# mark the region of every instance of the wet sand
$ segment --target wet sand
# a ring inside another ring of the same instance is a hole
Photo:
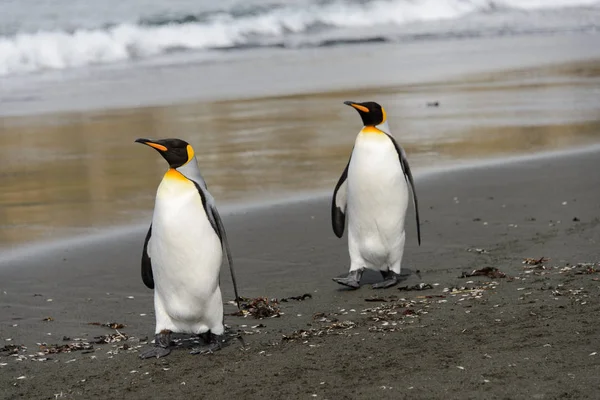
[[[361,122],[355,112],[341,103],[345,100],[375,100],[386,106],[392,131],[407,151],[411,164],[416,171],[449,166],[477,160],[520,155],[585,146],[600,142],[600,105],[597,93],[600,87],[600,62],[596,58],[459,75],[455,78],[380,86],[362,89],[207,102],[178,103],[162,106],[0,118],[0,157],[3,161],[0,184],[0,247],[7,249],[26,243],[92,233],[102,228],[148,220],[153,205],[155,189],[165,168],[164,160],[148,149],[132,143],[138,137],[182,137],[193,143],[212,193],[220,203],[263,201],[328,189],[334,185],[346,161]],[[410,62],[426,62],[426,56]],[[490,62],[487,67],[500,68]]]
[[[168,358],[140,361],[137,352],[153,331],[152,295],[139,278],[139,257],[146,227],[133,228],[93,240],[70,241],[0,264],[1,345],[25,345],[15,356],[0,351],[0,398],[149,398],[184,397],[219,399],[231,398],[412,399],[515,399],[596,398],[600,387],[599,303],[600,255],[600,149],[417,176],[416,182],[422,209],[423,246],[417,247],[414,226],[409,223],[404,268],[405,279],[399,286],[431,284],[430,290],[414,291],[391,289],[376,292],[367,285],[356,291],[344,290],[329,279],[346,271],[348,260],[346,242],[333,236],[329,220],[329,198],[320,198],[230,213],[224,217],[236,261],[242,296],[280,298],[309,293],[311,298],[278,303],[283,314],[278,318],[225,317],[231,334],[240,333],[245,345],[233,337],[222,351],[208,356],[190,356],[185,349],[176,349]],[[131,337],[128,341],[96,345],[92,350],[34,357],[39,343],[58,344],[91,341],[96,335],[117,334],[113,329],[87,324],[91,322],[116,322],[127,325],[118,331]],[[495,267],[508,276],[459,278],[463,273],[486,267]],[[225,300],[234,297],[225,270],[222,283]],[[523,265],[523,258],[537,259],[539,265]],[[369,274],[365,282],[373,282],[379,277]]]

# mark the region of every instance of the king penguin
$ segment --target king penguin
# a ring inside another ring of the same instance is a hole
[[[169,168],[165,174],[157,190],[153,218],[143,246],[141,269],[142,280],[147,287],[154,290],[154,302],[156,322],[154,346],[140,354],[140,358],[163,357],[170,353],[171,333],[186,333],[199,335],[206,345],[192,349],[191,354],[206,354],[220,349],[224,332],[223,307],[219,276],[225,249],[232,277],[237,302],[239,298],[230,251],[224,227],[212,197],[200,172],[194,150],[188,142],[178,139],[153,140],[140,138],[135,141],[150,146],[159,152],[169,164]]]
[[[334,190],[331,208],[333,231],[341,239],[347,221],[348,227],[348,245],[351,262],[349,274],[345,277],[332,279],[337,283],[356,289],[360,287],[360,280],[365,269],[380,271],[384,280],[373,285],[373,288],[386,288],[396,285],[400,274],[405,242],[405,220],[409,199],[409,185],[415,209],[419,246],[421,241],[418,205],[412,174],[404,150],[391,135],[384,107],[374,102],[359,103],[348,101],[343,103],[357,110],[362,119],[364,126],[358,134],[348,162]]]

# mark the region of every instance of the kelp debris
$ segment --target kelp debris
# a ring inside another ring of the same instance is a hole
[[[312,295],[308,293],[305,293],[305,294],[298,296],[293,296],[285,298],[280,299],[279,301],[282,302],[287,302],[290,300],[302,301],[308,298],[312,298]]]
[[[542,257],[538,259],[536,258],[524,258],[523,260],[523,264],[531,266],[537,266],[541,265],[550,260],[549,258],[546,258],[542,256]]]
[[[433,285],[426,283],[421,283],[411,286],[403,286],[398,288],[398,290],[403,291],[420,291],[424,290],[433,289]]]
[[[483,267],[485,268],[478,269],[471,272],[463,272],[460,278],[464,278],[478,276],[485,276],[491,278],[505,278],[506,274],[500,271],[494,267]]]
[[[49,345],[42,343],[39,347],[39,351],[46,355],[48,354],[69,353],[74,351],[93,350],[93,345],[87,342],[74,342],[69,344],[57,345],[59,344]]]
[[[255,298],[240,298],[241,302],[240,307],[242,309],[229,315],[246,317],[249,315],[257,319],[278,317],[282,314],[280,310],[276,299],[269,300],[267,297],[259,297]]]
[[[87,324],[90,325],[92,325],[106,327],[112,329],[122,329],[126,327],[125,325],[120,323],[114,322],[103,323],[97,322],[91,322]]]

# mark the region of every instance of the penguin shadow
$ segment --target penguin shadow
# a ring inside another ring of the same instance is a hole
[[[369,286],[373,284],[378,283],[384,280],[380,272],[366,269],[364,272],[360,281],[361,288],[364,286]],[[420,274],[408,268],[402,268],[400,275],[398,278],[398,284],[388,289],[391,289],[396,287],[407,280],[413,275],[418,276],[420,279]],[[358,290],[348,287],[339,285],[338,292],[353,291]],[[347,273],[336,276],[339,278],[345,277]],[[375,289],[377,290],[381,290],[385,291],[385,289]]]

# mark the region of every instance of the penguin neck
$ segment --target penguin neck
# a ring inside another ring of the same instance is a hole
[[[379,129],[375,126],[364,126],[361,131],[362,134],[371,135],[383,135],[384,133],[383,131]]]
[[[170,169],[165,173],[163,180],[173,181],[188,181],[188,179],[181,173],[176,169],[172,168],[168,168]]]
[[[177,168],[176,171],[184,176],[188,179],[193,181],[199,184],[204,185],[204,180],[201,174],[200,169],[198,165],[195,155],[192,159],[182,166]]]

